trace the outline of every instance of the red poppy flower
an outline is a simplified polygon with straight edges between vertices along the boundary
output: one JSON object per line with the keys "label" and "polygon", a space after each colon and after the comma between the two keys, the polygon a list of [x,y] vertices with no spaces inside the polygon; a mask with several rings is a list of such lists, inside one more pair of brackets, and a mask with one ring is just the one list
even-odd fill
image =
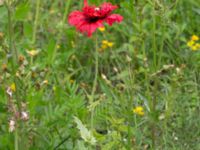
{"label": "red poppy flower", "polygon": [[69,18],[68,19],[69,24],[75,26],[77,30],[81,32],[82,33],[87,33],[88,37],[90,37],[95,30],[100,27],[101,27],[105,26],[102,24],[105,22],[109,24],[110,26],[115,22],[120,22],[124,19],[123,18],[121,15],[117,14],[111,14],[113,10],[117,9],[118,7],[115,5],[110,4],[112,3],[104,3],[100,6],[98,7],[93,5],[91,6],[88,5],[87,0],[84,0],[84,6],[82,10],[83,11],[74,11],[69,14]]}

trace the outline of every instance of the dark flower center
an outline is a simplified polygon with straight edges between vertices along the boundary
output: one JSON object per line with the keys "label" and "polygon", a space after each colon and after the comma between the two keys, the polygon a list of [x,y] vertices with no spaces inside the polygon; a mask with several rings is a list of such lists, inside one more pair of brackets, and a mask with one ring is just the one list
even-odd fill
{"label": "dark flower center", "polygon": [[90,7],[88,6],[83,9],[84,16],[85,14],[86,21],[91,23],[96,22],[99,20],[101,20],[105,18],[106,18],[106,17],[108,14],[108,12],[104,10],[100,7]]}

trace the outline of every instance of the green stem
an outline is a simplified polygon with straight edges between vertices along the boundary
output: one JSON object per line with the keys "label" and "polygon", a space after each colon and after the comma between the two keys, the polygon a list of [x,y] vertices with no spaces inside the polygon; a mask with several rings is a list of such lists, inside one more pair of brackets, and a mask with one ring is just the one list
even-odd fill
{"label": "green stem", "polygon": [[155,123],[156,118],[155,118],[156,116],[155,115],[156,111],[157,99],[158,82],[158,80],[155,76],[155,79],[153,79],[154,84],[155,84],[153,88],[153,96],[151,109],[152,113],[152,148],[155,149],[157,148],[155,148],[156,144],[156,121]]}
{"label": "green stem", "polygon": [[[11,4],[9,3],[4,4],[6,5],[8,16],[8,29],[9,45],[9,51],[11,54],[12,59],[11,62],[12,70],[12,74],[13,80],[16,86],[16,91],[15,93],[16,99],[18,110],[18,112],[21,112],[21,109],[19,95],[18,91],[17,78],[15,74],[16,72],[17,63],[18,65],[17,58],[18,58],[17,51],[14,47],[13,33],[13,29],[12,24],[13,26],[12,17]],[[15,136],[15,150],[18,150],[19,149],[18,138],[18,132],[16,127]]]}
{"label": "green stem", "polygon": [[[97,36],[96,34],[95,49],[95,77],[93,83],[92,91],[91,96],[90,105],[93,103],[95,98],[94,99],[95,94],[94,96],[96,89],[97,85],[98,73],[98,64],[99,66],[98,61],[98,43]],[[91,113],[91,128],[93,128],[93,124],[94,112],[94,108],[92,108]]]}
{"label": "green stem", "polygon": [[18,135],[18,129],[16,127],[15,132],[15,150],[19,150]]}
{"label": "green stem", "polygon": [[14,48],[13,41],[13,36],[12,38],[13,33],[12,20],[12,15],[11,8],[9,4],[6,4],[8,16],[8,28],[9,42],[9,49],[11,53],[12,57],[13,64],[16,64],[17,62],[18,57],[16,49]]}
{"label": "green stem", "polygon": [[[155,114],[157,102],[157,94],[158,80],[157,78],[153,79],[154,85],[153,91],[154,95],[154,96],[152,100],[151,108],[151,112],[153,116],[152,121],[152,148],[155,149],[157,148],[155,148],[156,142],[156,129]],[[153,36],[153,42],[152,40],[153,48],[153,57],[154,67],[154,71],[158,70],[157,69],[157,54],[156,37],[156,9],[155,11],[156,7],[156,0],[154,0],[153,3],[153,34],[152,32]]]}
{"label": "green stem", "polygon": [[13,38],[13,29],[12,24],[13,24],[12,20],[12,16],[11,7],[7,2],[6,5],[8,13],[8,29],[9,45],[9,52],[11,53],[12,61],[11,59],[12,75],[13,79],[16,86],[16,90],[15,95],[16,95],[17,103],[19,111],[20,111],[20,105],[19,98],[18,87],[17,82],[16,71],[16,67],[18,63],[17,58],[18,58],[17,51],[14,47],[14,43],[13,45],[14,42],[12,36]]}
{"label": "green stem", "polygon": [[33,31],[32,42],[32,44],[34,44],[36,39],[37,29],[38,25],[38,21],[40,9],[40,0],[37,0],[36,3],[36,10],[35,19]]}
{"label": "green stem", "polygon": [[156,3],[155,0],[154,0],[154,4],[153,17],[153,42],[152,40],[153,46],[153,57],[154,67],[155,71],[154,69],[155,72],[157,65],[157,53],[156,38],[156,16],[155,7]]}

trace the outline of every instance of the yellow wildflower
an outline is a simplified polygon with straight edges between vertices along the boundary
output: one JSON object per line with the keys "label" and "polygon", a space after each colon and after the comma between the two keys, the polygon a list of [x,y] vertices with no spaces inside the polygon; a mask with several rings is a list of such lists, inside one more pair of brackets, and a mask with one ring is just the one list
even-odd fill
{"label": "yellow wildflower", "polygon": [[143,116],[144,114],[144,110],[142,106],[137,106],[137,107],[133,109],[133,112],[138,115]]}
{"label": "yellow wildflower", "polygon": [[107,45],[106,44],[102,44],[101,47],[103,50],[107,48]]}
{"label": "yellow wildflower", "polygon": [[102,43],[102,44],[107,45],[109,42],[107,40],[103,40]]}
{"label": "yellow wildflower", "polygon": [[193,49],[191,50],[196,51],[198,49],[197,45],[196,44],[190,48]]}
{"label": "yellow wildflower", "polygon": [[99,27],[99,29],[98,27],[99,31],[104,32],[105,31],[105,27]]}
{"label": "yellow wildflower", "polygon": [[187,44],[188,47],[192,47],[195,43],[195,42],[191,40],[192,41],[188,41]]}
{"label": "yellow wildflower", "polygon": [[108,42],[107,46],[111,48],[113,47],[114,43],[112,42]]}
{"label": "yellow wildflower", "polygon": [[200,43],[197,43],[196,45],[197,49],[200,49]]}
{"label": "yellow wildflower", "polygon": [[16,87],[15,83],[13,83],[10,85],[10,89],[14,92],[16,91]]}
{"label": "yellow wildflower", "polygon": [[113,47],[114,43],[112,42],[106,41],[108,40],[103,40],[102,42],[101,49],[105,49],[109,47],[111,47],[109,48]]}
{"label": "yellow wildflower", "polygon": [[39,50],[31,50],[26,52],[32,57],[36,56],[37,54],[38,56]]}
{"label": "yellow wildflower", "polygon": [[191,38],[192,41],[198,41],[199,39],[200,38],[196,35],[193,35]]}

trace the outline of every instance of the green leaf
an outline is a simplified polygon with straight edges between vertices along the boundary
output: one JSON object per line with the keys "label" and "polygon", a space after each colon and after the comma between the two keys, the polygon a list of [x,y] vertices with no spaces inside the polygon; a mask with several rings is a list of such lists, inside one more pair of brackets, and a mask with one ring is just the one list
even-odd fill
{"label": "green leaf", "polygon": [[31,38],[33,33],[33,28],[32,24],[28,22],[24,22],[24,33],[25,37]]}
{"label": "green leaf", "polygon": [[80,141],[80,139],[77,143],[77,150],[88,150],[88,148],[86,148],[83,142],[84,141]]}
{"label": "green leaf", "polygon": [[5,104],[1,103],[0,104],[0,112],[4,113],[5,112],[7,111],[6,106]]}
{"label": "green leaf", "polygon": [[87,142],[93,145],[97,144],[96,143],[96,140],[94,136],[92,135],[91,131],[88,130],[83,124],[80,119],[74,116],[74,120],[77,125],[77,127],[80,131],[81,136],[85,142]]}
{"label": "green leaf", "polygon": [[50,64],[53,56],[54,55],[55,45],[56,47],[56,42],[53,37],[48,37],[50,38],[48,44],[47,42],[46,48],[48,55],[47,60],[48,58],[47,63],[48,64]]}
{"label": "green leaf", "polygon": [[30,10],[30,7],[28,3],[24,3],[20,5],[16,8],[15,17],[15,19],[19,21],[23,21],[27,19],[28,14]]}

